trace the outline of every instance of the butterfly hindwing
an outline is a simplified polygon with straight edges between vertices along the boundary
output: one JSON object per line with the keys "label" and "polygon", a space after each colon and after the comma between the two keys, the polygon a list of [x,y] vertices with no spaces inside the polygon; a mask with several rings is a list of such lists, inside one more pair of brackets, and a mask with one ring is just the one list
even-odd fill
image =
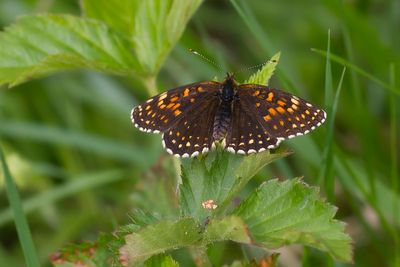
{"label": "butterfly hindwing", "polygon": [[233,153],[248,154],[252,153],[261,152],[267,149],[271,149],[275,147],[280,143],[280,139],[270,136],[266,130],[262,126],[251,112],[245,109],[241,104],[243,102],[236,100],[233,105],[232,122],[231,127],[226,138],[226,150]]}
{"label": "butterfly hindwing", "polygon": [[214,119],[219,103],[218,96],[207,100],[204,100],[201,106],[191,112],[190,116],[182,117],[176,124],[163,134],[163,144],[168,153],[182,157],[196,156],[197,155],[209,151],[214,141],[212,138],[213,126]]}
{"label": "butterfly hindwing", "polygon": [[131,119],[135,126],[141,130],[147,132],[151,132],[158,133],[167,131],[172,126],[181,118],[185,116],[193,110],[202,105],[202,101],[212,98],[219,87],[221,83],[213,82],[199,82],[169,90],[149,99],[141,104],[132,109]]}
{"label": "butterfly hindwing", "polygon": [[250,110],[254,115],[262,126],[268,131],[269,135],[282,140],[305,134],[313,130],[319,126],[326,120],[326,112],[316,107],[304,100],[289,93],[259,85],[239,85],[238,95],[245,109]]}

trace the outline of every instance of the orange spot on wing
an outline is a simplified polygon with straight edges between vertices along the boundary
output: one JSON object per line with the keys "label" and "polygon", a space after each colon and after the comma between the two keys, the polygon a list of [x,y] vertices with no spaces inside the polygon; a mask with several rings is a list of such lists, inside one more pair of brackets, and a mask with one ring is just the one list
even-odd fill
{"label": "orange spot on wing", "polygon": [[195,98],[191,98],[190,101],[191,103],[195,102]]}
{"label": "orange spot on wing", "polygon": [[293,112],[294,114],[294,110],[292,108],[288,108],[287,111],[292,114]]}
{"label": "orange spot on wing", "polygon": [[281,106],[285,106],[286,104],[284,101],[280,100],[279,101],[278,99],[277,104]]}
{"label": "orange spot on wing", "polygon": [[161,108],[159,109],[164,109],[166,106],[167,105],[163,104],[159,106]]}
{"label": "orange spot on wing", "polygon": [[151,108],[150,105],[146,107],[145,110],[149,110]]}
{"label": "orange spot on wing", "polygon": [[189,95],[190,90],[187,88],[184,90],[184,92],[183,96],[186,97]]}
{"label": "orange spot on wing", "polygon": [[179,116],[182,112],[179,110],[175,110],[174,113],[175,116]]}
{"label": "orange spot on wing", "polygon": [[257,96],[261,93],[260,92],[259,90],[255,90],[257,91],[253,92],[252,96]]}
{"label": "orange spot on wing", "polygon": [[281,107],[277,107],[276,109],[278,112],[282,114],[285,113],[285,109],[284,109]]}
{"label": "orange spot on wing", "polygon": [[170,99],[170,102],[174,102],[178,100],[179,97],[177,96],[173,97]]}
{"label": "orange spot on wing", "polygon": [[273,92],[269,92],[268,95],[267,99],[265,99],[269,102],[272,102],[274,95],[274,93]]}
{"label": "orange spot on wing", "polygon": [[175,110],[181,106],[181,104],[180,103],[176,103],[172,108],[174,110]]}
{"label": "orange spot on wing", "polygon": [[305,112],[307,115],[311,115],[310,114],[309,110],[305,110]]}
{"label": "orange spot on wing", "polygon": [[282,120],[280,120],[280,125],[283,126],[284,125],[284,121]]}
{"label": "orange spot on wing", "polygon": [[273,108],[269,108],[268,111],[272,116],[275,116],[277,113],[275,109]]}
{"label": "orange spot on wing", "polygon": [[264,120],[267,121],[271,120],[271,116],[270,115],[266,115],[265,117],[264,115]]}
{"label": "orange spot on wing", "polygon": [[256,104],[256,107],[260,107],[260,103],[258,101]]}
{"label": "orange spot on wing", "polygon": [[174,105],[174,103],[171,103],[167,105],[167,109],[171,109]]}
{"label": "orange spot on wing", "polygon": [[203,87],[199,86],[197,89],[198,92],[204,92],[205,91]]}

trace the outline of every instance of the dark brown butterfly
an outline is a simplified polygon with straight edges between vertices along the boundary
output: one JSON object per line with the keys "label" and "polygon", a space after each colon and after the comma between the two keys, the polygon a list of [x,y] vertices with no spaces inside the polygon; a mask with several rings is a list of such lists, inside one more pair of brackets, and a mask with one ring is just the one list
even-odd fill
{"label": "dark brown butterfly", "polygon": [[277,147],[282,140],[309,133],[324,122],[326,118],[326,112],[316,107],[304,100],[289,93],[255,84],[238,84],[232,75],[228,74],[222,83],[210,81],[199,82],[175,88],[149,99],[133,109],[131,115],[132,121],[136,127],[145,132],[162,133],[163,144],[168,153],[182,157],[193,157],[210,150],[214,142],[222,140],[227,151],[234,153],[247,154],[259,152]]}

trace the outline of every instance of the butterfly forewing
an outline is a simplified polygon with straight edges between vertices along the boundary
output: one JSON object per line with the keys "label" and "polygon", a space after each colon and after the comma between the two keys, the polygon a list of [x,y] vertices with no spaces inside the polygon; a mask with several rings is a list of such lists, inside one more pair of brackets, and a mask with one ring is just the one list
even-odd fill
{"label": "butterfly forewing", "polygon": [[278,90],[259,85],[250,85],[240,85],[238,92],[239,98],[244,109],[249,110],[268,133],[269,135],[282,140],[305,134],[319,126],[326,120],[326,112],[314,106],[306,101],[291,94]]}
{"label": "butterfly forewing", "polygon": [[280,140],[274,137],[270,136],[266,130],[263,127],[257,120],[255,116],[250,111],[245,109],[241,104],[242,103],[240,100],[236,100],[233,105],[232,122],[231,127],[226,138],[226,149],[230,152],[235,153],[246,154],[259,152],[276,147],[279,144]]}
{"label": "butterfly forewing", "polygon": [[131,115],[132,121],[136,127],[143,131],[157,133],[166,131],[174,125],[174,124],[193,110],[202,105],[203,101],[213,97],[221,84],[216,82],[200,82],[172,89],[149,99],[133,109]]}
{"label": "butterfly forewing", "polygon": [[212,135],[214,118],[219,104],[219,100],[217,96],[203,101],[202,105],[195,110],[193,110],[189,116],[182,117],[176,124],[163,134],[163,144],[168,153],[184,157],[194,156],[209,151],[213,142]]}

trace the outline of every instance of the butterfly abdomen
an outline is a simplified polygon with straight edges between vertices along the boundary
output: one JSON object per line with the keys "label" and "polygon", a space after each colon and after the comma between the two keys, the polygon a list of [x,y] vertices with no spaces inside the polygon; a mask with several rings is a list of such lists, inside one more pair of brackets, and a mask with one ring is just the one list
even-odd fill
{"label": "butterfly abdomen", "polygon": [[213,128],[213,139],[215,140],[219,140],[224,139],[228,131],[231,122],[232,106],[232,102],[230,101],[222,101],[219,106],[217,112],[215,116]]}

